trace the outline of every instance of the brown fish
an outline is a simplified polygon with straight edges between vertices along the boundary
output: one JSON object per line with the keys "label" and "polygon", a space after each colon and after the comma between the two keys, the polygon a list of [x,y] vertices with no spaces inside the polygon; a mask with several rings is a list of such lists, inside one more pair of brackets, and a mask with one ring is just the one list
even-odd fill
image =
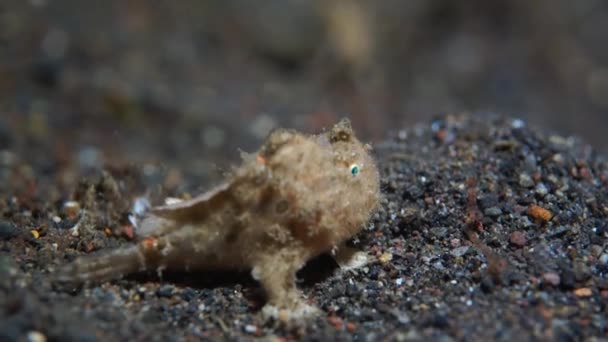
{"label": "brown fish", "polygon": [[379,196],[379,173],[370,153],[370,147],[357,140],[347,119],[343,119],[330,130],[318,135],[306,135],[290,130],[273,131],[256,154],[245,157],[242,165],[234,170],[226,182],[195,198],[170,205],[153,208],[138,228],[139,244],[101,254],[79,258],[59,272],[57,280],[67,282],[102,281],[120,277],[133,272],[164,269],[189,271],[223,269],[250,270],[266,291],[268,299],[264,312],[275,316],[279,309],[285,309],[295,317],[315,311],[304,303],[295,283],[295,274],[307,260],[335,247],[358,232],[367,221],[377,205]]}

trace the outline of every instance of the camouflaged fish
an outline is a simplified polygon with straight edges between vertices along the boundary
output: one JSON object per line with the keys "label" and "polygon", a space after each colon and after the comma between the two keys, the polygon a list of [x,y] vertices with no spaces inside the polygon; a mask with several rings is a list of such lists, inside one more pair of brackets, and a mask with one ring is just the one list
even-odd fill
{"label": "camouflaged fish", "polygon": [[234,170],[225,182],[211,190],[192,199],[152,209],[138,226],[139,242],[132,246],[77,259],[58,273],[58,281],[76,282],[103,281],[118,278],[134,272],[168,270],[188,271],[228,269],[251,270],[253,278],[259,281],[267,293],[268,302],[264,311],[272,315],[282,308],[298,316],[315,310],[305,304],[296,286],[295,274],[309,259],[330,250],[359,232],[377,206],[379,195],[379,173],[370,153],[370,146],[357,140],[347,119],[343,119],[330,130],[317,135],[305,135],[292,130],[279,129],[272,132],[257,153],[246,156],[242,165]]}

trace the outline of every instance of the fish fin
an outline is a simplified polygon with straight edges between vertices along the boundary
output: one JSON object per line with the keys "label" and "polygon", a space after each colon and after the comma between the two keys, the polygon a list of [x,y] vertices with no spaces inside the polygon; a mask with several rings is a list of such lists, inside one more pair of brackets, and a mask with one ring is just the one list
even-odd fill
{"label": "fish fin", "polygon": [[230,195],[230,191],[231,183],[223,183],[208,191],[191,199],[168,205],[152,208],[150,212],[154,215],[163,218],[176,221],[176,222],[193,221],[199,220],[206,217],[223,204]]}

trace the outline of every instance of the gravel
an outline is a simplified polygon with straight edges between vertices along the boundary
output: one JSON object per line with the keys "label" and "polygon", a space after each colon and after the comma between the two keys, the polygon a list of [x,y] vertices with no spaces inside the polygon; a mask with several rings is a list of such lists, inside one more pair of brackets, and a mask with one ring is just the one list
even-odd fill
{"label": "gravel", "polygon": [[[97,250],[132,243],[128,235],[121,234],[141,193],[141,179],[148,179],[142,170],[125,168],[77,175],[72,185],[59,187],[53,178],[40,177],[36,197],[23,197],[20,186],[4,191],[1,198],[19,198],[0,202],[0,210],[5,219],[0,224],[0,338],[4,340],[28,339],[69,340],[165,340],[229,338],[246,340],[264,336],[308,340],[356,339],[360,340],[397,339],[468,340],[473,339],[582,339],[606,336],[608,324],[605,314],[608,292],[608,259],[607,254],[608,182],[606,161],[577,139],[551,138],[527,124],[513,126],[510,119],[447,115],[430,123],[423,123],[389,136],[374,149],[381,168],[383,194],[380,207],[366,228],[348,244],[367,253],[368,263],[357,268],[341,270],[328,254],[311,261],[298,275],[305,295],[322,310],[322,316],[290,327],[262,320],[258,312],[265,300],[257,283],[247,273],[141,274],[112,282],[62,290],[47,281],[57,265]],[[66,213],[62,202],[50,198],[74,199],[80,203],[79,211]],[[437,139],[437,129],[449,131],[450,140]],[[80,221],[79,236],[73,236],[71,227]],[[521,181],[525,171],[536,185]],[[510,141],[508,149],[492,141]],[[20,161],[19,168],[39,169]],[[34,228],[41,234],[36,238],[29,232]]]}

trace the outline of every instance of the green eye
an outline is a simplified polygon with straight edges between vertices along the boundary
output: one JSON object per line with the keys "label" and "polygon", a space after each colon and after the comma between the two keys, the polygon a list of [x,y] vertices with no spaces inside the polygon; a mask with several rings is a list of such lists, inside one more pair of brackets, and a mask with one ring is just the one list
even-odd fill
{"label": "green eye", "polygon": [[360,167],[356,164],[352,164],[354,165],[351,165],[350,170],[351,174],[354,176],[358,175],[360,171]]}

